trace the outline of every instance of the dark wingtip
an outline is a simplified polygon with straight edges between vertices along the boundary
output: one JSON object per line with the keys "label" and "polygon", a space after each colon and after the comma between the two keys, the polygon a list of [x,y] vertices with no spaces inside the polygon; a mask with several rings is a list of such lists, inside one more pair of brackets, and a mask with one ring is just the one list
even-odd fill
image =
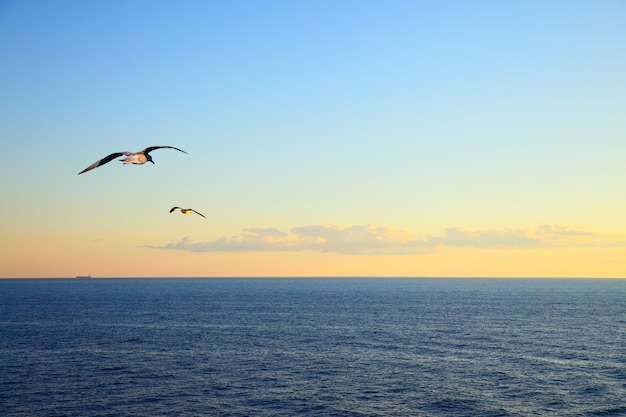
{"label": "dark wingtip", "polygon": [[172,148],[186,154],[187,154],[189,153],[181,149],[174,147],[170,147]]}

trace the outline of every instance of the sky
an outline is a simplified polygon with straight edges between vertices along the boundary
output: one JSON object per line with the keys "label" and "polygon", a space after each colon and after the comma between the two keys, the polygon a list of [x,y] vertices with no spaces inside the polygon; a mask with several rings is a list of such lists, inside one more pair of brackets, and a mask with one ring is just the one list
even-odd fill
{"label": "sky", "polygon": [[[575,277],[626,278],[626,2],[622,0],[403,1],[329,0],[152,1],[0,0],[0,197],[0,278],[67,277],[90,274],[95,277],[225,277],[388,276],[429,277]],[[161,148],[150,153],[156,164],[127,165],[114,161],[78,176],[85,167],[114,152],[137,151],[156,145],[175,146],[188,154]],[[172,206],[196,209],[207,217],[168,211]]]}

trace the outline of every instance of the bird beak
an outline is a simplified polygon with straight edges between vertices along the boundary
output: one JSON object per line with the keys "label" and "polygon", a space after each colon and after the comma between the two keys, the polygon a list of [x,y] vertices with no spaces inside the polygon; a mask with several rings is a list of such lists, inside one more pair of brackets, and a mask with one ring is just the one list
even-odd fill
{"label": "bird beak", "polygon": [[152,163],[155,164],[152,160],[148,161]]}

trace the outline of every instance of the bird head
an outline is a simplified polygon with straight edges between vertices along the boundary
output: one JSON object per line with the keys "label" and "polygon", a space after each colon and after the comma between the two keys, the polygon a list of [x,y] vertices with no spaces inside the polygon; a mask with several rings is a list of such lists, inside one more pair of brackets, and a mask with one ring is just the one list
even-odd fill
{"label": "bird head", "polygon": [[145,154],[147,161],[147,162],[151,162],[151,163],[155,164],[152,158],[149,154]]}

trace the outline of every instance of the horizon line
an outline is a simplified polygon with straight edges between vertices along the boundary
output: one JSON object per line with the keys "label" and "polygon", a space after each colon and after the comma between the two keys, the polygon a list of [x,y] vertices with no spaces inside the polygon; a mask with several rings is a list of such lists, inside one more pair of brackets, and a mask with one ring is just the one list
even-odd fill
{"label": "horizon line", "polygon": [[86,276],[41,277],[0,277],[0,280],[19,280],[23,279],[28,280],[42,279],[59,280],[65,279],[78,280],[129,279],[573,279],[579,280],[589,279],[626,279],[626,277],[617,277],[565,276],[432,276],[386,275],[374,276],[347,275],[293,276],[290,275],[282,276],[261,275],[257,276],[249,276],[106,276],[83,278]]}

